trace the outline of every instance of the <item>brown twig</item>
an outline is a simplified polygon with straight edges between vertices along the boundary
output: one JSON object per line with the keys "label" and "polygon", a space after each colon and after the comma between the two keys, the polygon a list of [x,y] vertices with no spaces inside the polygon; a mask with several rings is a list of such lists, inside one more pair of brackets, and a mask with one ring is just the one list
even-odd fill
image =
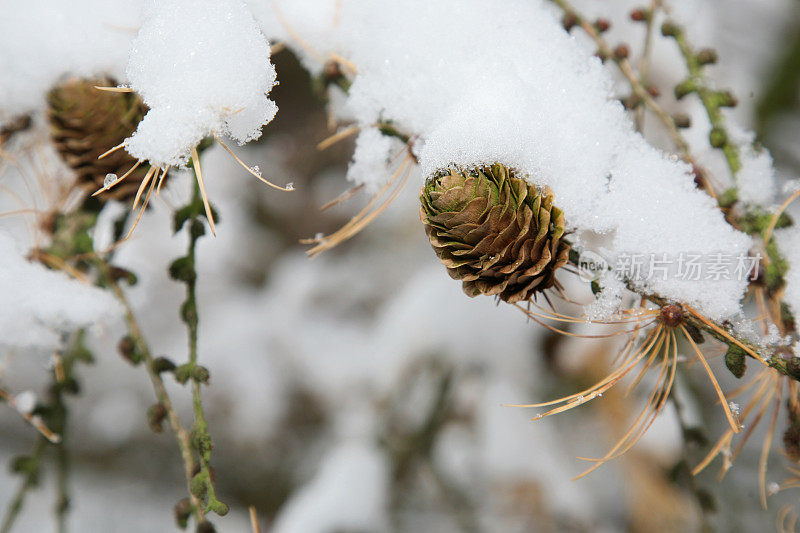
{"label": "brown twig", "polygon": [[650,94],[642,81],[636,73],[627,58],[615,56],[611,48],[592,23],[575,10],[573,6],[566,0],[551,0],[567,14],[571,15],[581,27],[597,45],[599,54],[603,57],[612,59],[619,68],[624,77],[628,80],[636,96],[657,116],[664,126],[677,149],[687,161],[691,159],[689,145],[678,129],[672,116],[661,107]]}
{"label": "brown twig", "polygon": [[[644,40],[643,51],[637,66],[641,83],[645,85],[647,82],[649,70],[649,58],[652,46],[652,42],[655,14],[660,6],[660,0],[652,0],[648,15],[646,22],[646,28]],[[638,131],[642,131],[644,122],[644,107],[638,106],[635,111],[635,123]]]}
{"label": "brown twig", "polygon": [[15,395],[0,386],[0,397],[4,400],[21,416],[43,436],[50,442],[55,444],[61,441],[60,435],[50,430],[44,422],[39,416],[31,414],[30,412],[24,411],[18,407]]}

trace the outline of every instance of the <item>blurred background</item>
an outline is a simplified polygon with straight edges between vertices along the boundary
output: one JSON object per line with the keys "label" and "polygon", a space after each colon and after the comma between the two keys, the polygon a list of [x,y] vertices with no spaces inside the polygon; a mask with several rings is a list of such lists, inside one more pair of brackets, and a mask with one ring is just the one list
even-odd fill
{"label": "blurred background", "polygon": [[[388,210],[358,236],[310,260],[299,240],[339,229],[369,200],[364,192],[322,213],[320,207],[349,188],[344,177],[354,146],[348,139],[320,152],[316,145],[332,133],[325,96],[287,48],[274,57],[280,83],[271,93],[280,110],[261,140],[235,152],[275,182],[294,181],[294,194],[276,193],[247,174],[217,145],[202,155],[208,193],[219,212],[216,238],[206,236],[198,242],[199,358],[212,374],[203,396],[211,434],[218,496],[232,507],[227,517],[212,519],[219,531],[250,531],[249,506],[254,506],[265,532],[486,531],[766,531],[771,529],[782,506],[797,504],[797,492],[780,492],[763,511],[758,498],[757,468],[765,427],[758,428],[731,471],[719,482],[716,464],[694,479],[688,473],[726,428],[714,395],[699,367],[681,368],[676,394],[683,409],[670,405],[636,448],[580,481],[569,481],[586,467],[576,456],[597,457],[615,443],[644,404],[647,386],[625,397],[623,388],[559,417],[530,421],[538,412],[503,405],[544,401],[570,394],[604,377],[624,339],[583,339],[558,335],[530,322],[518,310],[485,298],[468,299],[433,255],[418,217],[418,175]],[[96,361],[75,371],[81,392],[69,399],[66,438],[71,473],[67,489],[59,488],[57,454],[47,454],[40,485],[27,495],[14,531],[51,531],[58,494],[68,491],[70,531],[175,531],[172,508],[187,492],[177,446],[168,431],[153,433],[144,413],[155,400],[146,373],[128,364],[116,350],[125,325],[116,319],[92,329],[87,343]],[[757,132],[774,157],[784,180],[800,176],[800,6],[796,0],[749,1],[732,6],[722,1],[691,2],[692,9],[675,4],[675,17],[690,24],[699,45],[716,47],[721,58],[711,75],[740,98],[735,120]],[[167,266],[185,251],[186,233],[172,234],[172,211],[185,200],[194,178],[189,172],[174,172],[129,242],[118,250],[114,263],[137,274],[138,284],[126,290],[154,354],[184,360],[187,334],[178,314],[185,287],[169,278]],[[29,127],[5,138],[2,148],[16,163],[2,165],[2,187],[46,210],[75,178],[52,147],[47,120],[34,119]],[[1,355],[3,384],[18,392],[44,390],[51,351],[11,348]],[[675,102],[670,90],[683,74],[672,44],[656,39],[650,76],[666,108],[696,117],[703,113],[690,102]],[[38,434],[13,410],[0,405],[0,461],[7,464],[34,447]],[[609,42],[641,43],[641,29],[627,17],[636,2],[578,2],[589,16],[610,18]],[[35,244],[37,217],[0,217],[0,227],[24,246]],[[0,473],[0,503],[11,504],[22,479],[5,468]],[[165,380],[182,416],[191,419],[189,389]],[[107,234],[113,219],[128,206],[112,202],[103,209],[97,232]],[[766,480],[781,481],[785,476],[777,443]],[[586,304],[592,299],[587,285],[567,277],[561,281]],[[728,372],[717,371],[725,391],[738,385]],[[691,127],[686,135],[702,146],[706,134]],[[656,144],[667,142],[645,124],[645,134]],[[0,204],[6,212],[14,205],[9,192]],[[709,149],[708,166],[718,165]],[[580,314],[580,306],[561,308]]]}

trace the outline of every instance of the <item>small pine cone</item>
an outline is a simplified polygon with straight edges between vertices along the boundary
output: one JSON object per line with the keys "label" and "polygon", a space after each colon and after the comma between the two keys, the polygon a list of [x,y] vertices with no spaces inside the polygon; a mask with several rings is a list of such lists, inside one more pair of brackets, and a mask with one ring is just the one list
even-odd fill
{"label": "small pine cone", "polygon": [[539,191],[502,164],[495,164],[477,169],[440,171],[428,179],[420,194],[421,205],[420,216],[435,252],[454,279],[462,280],[465,293],[471,297],[481,294],[496,295],[502,300],[511,303],[530,300],[535,294],[556,285],[555,271],[567,262],[570,246],[564,241],[565,223],[563,212],[553,205],[553,195],[549,190]]}
{"label": "small pine cone", "polygon": [[[88,80],[72,79],[53,89],[48,96],[49,107],[48,112],[52,139],[62,159],[76,174],[76,185],[90,193],[103,187],[106,174],[121,176],[137,162],[123,149],[119,149],[100,160],[98,156],[121,143],[133,133],[147,109],[139,97],[131,92],[122,94],[99,90],[94,87],[114,85],[107,80]],[[113,199],[125,201],[133,198],[148,169],[145,165],[141,165],[122,182],[97,197],[102,201]]]}

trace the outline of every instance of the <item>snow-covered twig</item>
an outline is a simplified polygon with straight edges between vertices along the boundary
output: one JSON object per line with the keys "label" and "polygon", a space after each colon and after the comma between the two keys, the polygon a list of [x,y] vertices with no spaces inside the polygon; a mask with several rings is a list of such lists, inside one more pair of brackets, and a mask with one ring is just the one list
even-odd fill
{"label": "snow-covered twig", "polygon": [[[646,84],[648,78],[650,54],[652,49],[654,22],[654,18],[657,11],[661,6],[661,0],[651,0],[650,8],[646,12],[643,10],[636,11],[636,18],[643,17],[646,24],[645,37],[644,37],[642,54],[637,67],[642,84]],[[644,108],[637,106],[635,113],[635,122],[637,126],[637,130],[641,131],[643,126],[644,116]]]}
{"label": "snow-covered twig", "polygon": [[30,393],[21,393],[16,395],[0,386],[0,399],[5,401],[32,426],[43,436],[52,443],[60,443],[61,437],[50,429],[47,426],[38,415],[33,414],[36,398]]}
{"label": "snow-covered twig", "polygon": [[657,103],[650,93],[640,77],[634,70],[628,58],[615,54],[595,26],[582,15],[566,0],[550,0],[563,10],[566,15],[571,15],[577,23],[592,39],[596,43],[600,57],[611,59],[618,65],[620,71],[628,81],[635,94],[659,119],[665,127],[677,149],[688,161],[691,157],[689,145],[677,127],[674,118]]}

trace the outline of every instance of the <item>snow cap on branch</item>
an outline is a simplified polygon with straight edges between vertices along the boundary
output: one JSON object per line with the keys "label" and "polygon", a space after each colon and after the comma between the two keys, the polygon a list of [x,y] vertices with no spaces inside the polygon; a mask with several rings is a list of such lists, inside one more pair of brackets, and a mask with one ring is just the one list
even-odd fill
{"label": "snow cap on branch", "polygon": [[[650,146],[636,130],[612,91],[612,80],[592,50],[564,31],[551,5],[541,0],[507,0],[502,7],[478,0],[463,0],[455,10],[448,3],[419,0],[344,0],[329,19],[327,33],[319,27],[319,14],[331,11],[324,0],[276,1],[275,14],[259,12],[267,34],[287,39],[307,61],[344,55],[357,69],[346,105],[362,127],[383,121],[419,138],[419,162],[424,176],[451,165],[468,166],[498,162],[513,168],[537,184],[549,186],[573,229],[613,235],[613,254],[666,254],[675,262],[684,253],[747,255],[751,240],[728,225],[712,199],[694,186],[691,166]],[[715,320],[738,313],[747,279],[680,280],[674,263],[666,278],[650,277],[641,288],[697,307]],[[367,150],[357,150],[354,167],[358,167]],[[315,21],[310,32],[303,32],[306,16]],[[375,180],[386,179],[386,173],[375,173]]]}
{"label": "snow cap on branch", "polygon": [[133,156],[159,166],[186,164],[192,148],[211,133],[226,134],[242,144],[261,137],[261,127],[271,121],[277,111],[277,105],[266,97],[276,81],[275,69],[270,62],[270,47],[244,3],[239,0],[169,0],[151,2],[145,13],[145,21],[132,45],[127,71],[130,86],[140,94],[150,109],[134,134],[126,143],[126,149]]}
{"label": "snow cap on branch", "polygon": [[0,345],[6,346],[52,348],[58,346],[60,331],[73,331],[78,328],[91,326],[95,322],[121,315],[121,311],[111,295],[101,290],[74,280],[64,273],[50,270],[41,265],[27,261],[16,249],[14,241],[4,233],[0,233]]}
{"label": "snow cap on branch", "polygon": [[404,145],[398,139],[384,135],[376,127],[370,127],[362,130],[357,137],[354,151],[353,160],[347,171],[347,179],[358,184],[365,184],[370,192],[376,192],[382,183],[388,180],[392,174],[391,164],[398,152],[404,149]]}
{"label": "snow cap on branch", "polygon": [[45,96],[64,75],[92,78],[108,76],[122,76],[131,40],[140,22],[141,0],[71,0],[67,2],[47,0],[30,0],[23,2],[5,2],[0,17],[0,118],[0,126],[17,116],[38,111],[44,107],[46,100]]}

